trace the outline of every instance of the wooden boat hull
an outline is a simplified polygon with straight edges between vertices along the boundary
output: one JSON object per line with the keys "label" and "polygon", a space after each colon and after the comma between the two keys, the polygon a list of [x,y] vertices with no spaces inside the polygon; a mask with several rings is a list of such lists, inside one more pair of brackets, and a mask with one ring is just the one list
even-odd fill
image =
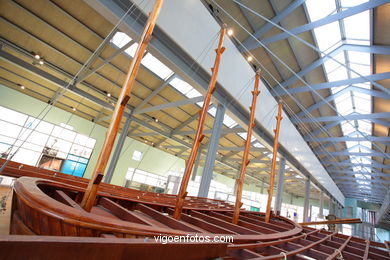
{"label": "wooden boat hull", "polygon": [[[272,216],[270,223],[264,223],[264,213],[242,211],[238,225],[231,224],[233,210],[231,206],[220,201],[197,198],[187,198],[183,212],[182,219],[178,221],[172,217],[175,196],[143,192],[107,184],[102,184],[97,201],[91,212],[86,212],[80,208],[79,204],[87,183],[84,179],[44,170],[28,166],[20,168],[20,165],[11,163],[6,169],[7,174],[21,177],[15,181],[12,209],[11,234],[40,235],[43,241],[53,242],[55,236],[70,237],[75,240],[81,239],[87,244],[96,245],[87,237],[103,237],[109,239],[118,239],[109,242],[123,246],[121,238],[138,238],[137,243],[143,241],[146,237],[152,239],[156,235],[207,235],[211,237],[230,234],[234,239],[234,243],[214,243],[225,247],[216,247],[210,244],[201,246],[206,254],[193,259],[202,259],[224,255],[224,259],[246,259],[250,258],[267,259],[283,259],[285,255],[297,259],[308,259],[306,257],[313,259],[336,259],[341,253],[345,259],[390,259],[388,245],[362,239],[301,226],[285,218]],[[24,244],[23,239],[11,238],[16,247]],[[57,243],[68,245],[68,240],[57,239]],[[190,250],[187,244],[183,245],[182,250]],[[22,177],[24,175],[41,177],[42,178]],[[173,246],[169,245],[172,250],[177,250]],[[221,249],[226,251],[221,255]],[[47,236],[54,236],[49,240]]]}

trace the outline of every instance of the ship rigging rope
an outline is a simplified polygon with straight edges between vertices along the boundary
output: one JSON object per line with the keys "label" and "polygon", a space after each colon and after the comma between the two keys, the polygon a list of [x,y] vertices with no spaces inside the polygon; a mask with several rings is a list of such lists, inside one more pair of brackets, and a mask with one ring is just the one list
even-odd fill
{"label": "ship rigging rope", "polygon": [[[301,127],[305,129],[307,134],[314,140],[316,140],[319,145],[319,147],[322,151],[333,159],[337,162],[337,160],[334,155],[331,154],[324,146],[321,142],[319,142],[316,136],[312,134],[311,130],[304,124],[303,123],[301,118],[296,115],[292,109],[287,103],[283,102],[284,103],[286,108],[290,111],[289,115],[297,120],[297,122],[302,123]],[[271,77],[275,82],[281,86],[281,83],[274,77],[272,73],[269,72],[255,56],[253,56],[254,58],[260,65]],[[296,102],[302,111],[307,111],[305,107],[290,93],[286,91],[284,87],[282,86],[283,90]],[[321,124],[314,120],[311,124],[312,124],[318,127],[321,131],[325,133],[329,136],[332,137],[327,131]],[[369,170],[360,163],[359,166],[361,166],[363,170],[369,174],[371,174]],[[235,37],[235,39],[246,51],[250,53],[244,45]],[[273,92],[276,97],[278,95],[277,94],[274,89],[275,88],[270,88],[271,92]],[[367,180],[365,181],[371,181],[366,177],[363,173],[363,179]],[[314,118],[308,111],[307,113],[309,117],[310,118]],[[264,79],[269,86],[271,86],[271,85],[267,80],[265,77]],[[332,141],[330,142],[334,145],[338,144]],[[386,187],[383,183],[382,185]],[[340,166],[336,167],[340,168]]]}
{"label": "ship rigging rope", "polygon": [[[12,145],[10,146],[9,150],[11,152],[17,141],[26,131],[31,130],[29,134],[23,139],[21,144],[18,147],[14,153],[10,153],[3,165],[0,168],[0,172],[2,172],[9,162],[20,149],[31,135],[36,129],[40,121],[44,119],[52,109],[59,98],[63,96],[76,81],[76,80],[79,75],[86,67],[96,54],[97,50],[101,48],[105,42],[105,38],[98,47],[90,56],[87,60],[78,71],[72,78],[68,84],[60,91],[55,93],[54,97],[50,101],[34,119],[31,125],[34,127],[31,129],[24,128],[19,134]],[[113,31],[117,29],[127,15],[131,15],[137,9],[135,4],[132,4],[115,25],[107,35],[106,38],[111,35]],[[77,108],[84,99],[84,96],[77,105]],[[74,114],[72,112],[67,122],[72,118]],[[140,7],[145,1],[146,0],[141,0]],[[135,19],[134,23],[139,19],[140,15]],[[38,122],[35,124],[36,120]]]}
{"label": "ship rigging rope", "polygon": [[[367,77],[354,70],[343,63],[337,60],[330,55],[320,50],[320,49],[304,40],[298,36],[286,29],[269,19],[259,13],[255,12],[255,11],[236,0],[231,0],[234,2],[238,5],[271,24],[279,29],[283,31],[292,37],[296,39],[305,45],[320,53],[322,55],[332,60],[337,63],[341,66],[345,67],[348,70],[354,73],[370,82],[377,87],[388,94],[390,94],[390,90],[389,90],[380,84],[373,81],[368,80]],[[306,82],[301,81],[304,83]]]}
{"label": "ship rigging rope", "polygon": [[[287,103],[283,102],[285,105],[286,109],[289,109],[290,113],[287,114],[289,114],[298,121],[300,122],[301,120],[301,118],[296,115]],[[327,150],[323,146],[321,142],[318,142],[321,150],[325,152],[327,155],[331,157],[337,161],[335,157]],[[266,72],[279,84],[280,84],[276,78],[258,61],[256,57],[254,57],[255,59]],[[304,123],[303,125],[302,123],[302,128],[305,128],[306,131],[313,139],[318,140],[315,135],[314,136]],[[303,111],[305,109],[296,99],[296,98],[289,93],[288,93],[291,97],[300,107]],[[269,85],[271,86],[269,82],[268,82],[266,78],[264,78],[265,82]],[[270,88],[271,92],[275,92],[273,88]],[[240,42],[237,38],[235,38],[237,42],[241,43]],[[317,125],[321,128],[322,128],[322,125],[320,124]],[[363,175],[365,180],[367,180],[367,177]],[[312,117],[310,113],[309,112],[309,116]],[[241,44],[241,46],[246,47]],[[337,144],[333,142],[331,142],[334,144]]]}
{"label": "ship rigging rope", "polygon": [[[300,108],[308,117],[313,119],[313,124],[317,125],[321,131],[328,135],[332,137],[332,135],[327,131],[323,127],[297,99],[290,93],[287,90],[260,62],[256,57],[257,56],[251,55],[258,63],[271,77],[282,89],[285,92],[293,99]],[[266,49],[270,54],[276,58],[304,83],[306,85],[311,88],[309,84],[306,82],[298,75],[285,63],[271,51],[268,47],[263,44],[229,13],[217,3],[213,0],[212,1],[236,23],[248,34],[256,41]],[[319,144],[321,150],[322,150],[333,158],[337,161],[335,157],[329,153],[329,151],[324,148],[322,143],[318,141],[318,140],[315,136],[311,137]],[[386,158],[390,158],[382,149],[373,142],[372,143]],[[362,133],[348,120],[346,120],[344,116],[340,115],[342,117],[347,121],[347,123],[351,125],[367,140],[366,136]],[[332,108],[338,115],[337,109],[335,108],[327,101],[321,96],[319,97]],[[234,37],[237,42],[247,51],[245,52],[252,53],[235,37]],[[366,170],[371,176],[371,172],[364,167],[363,168],[361,163],[359,164],[365,172]],[[362,175],[365,180],[370,181],[363,173]],[[276,91],[272,88],[268,88],[272,91]],[[292,113],[291,116],[296,116],[295,113]],[[301,118],[296,117],[300,122]],[[331,141],[335,146],[336,142]],[[287,108],[289,106],[284,102]],[[267,82],[267,81],[264,77],[263,79]],[[315,91],[318,95],[320,94]],[[369,196],[372,197],[372,195]]]}
{"label": "ship rigging rope", "polygon": [[[252,38],[257,42],[274,57],[284,66],[296,77],[309,88],[317,95],[318,95],[321,100],[335,111],[338,116],[342,118],[350,125],[365,139],[369,141],[366,135],[363,133],[354,125],[342,115],[336,109],[331,103],[326,100],[315,90],[300,76],[293,70],[265,45],[250,32],[236,19],[220,5],[214,0],[211,1],[225,13],[231,19],[240,27]],[[293,95],[277,80],[272,75],[272,77],[285,93],[289,95],[297,104],[301,109],[309,118],[313,119],[313,122],[321,126],[320,129],[323,129],[322,126]],[[385,158],[390,159],[390,155],[386,154],[381,147],[375,144],[375,142],[371,142],[373,146],[375,146],[379,151]],[[239,44],[245,48],[248,53],[252,53],[236,38],[235,38]],[[330,59],[334,60],[334,58],[324,53],[322,54],[326,56]],[[294,35],[290,32],[290,34],[296,38],[298,38],[302,41],[305,41]],[[254,55],[251,56],[260,64],[261,64]],[[322,53],[318,48],[312,46],[313,48]],[[359,75],[358,73],[348,68],[347,69]],[[329,135],[331,134],[326,131],[323,132]],[[282,28],[282,30],[287,31],[286,29]],[[269,72],[268,70],[268,74],[273,75]],[[270,22],[274,24],[271,20]]]}

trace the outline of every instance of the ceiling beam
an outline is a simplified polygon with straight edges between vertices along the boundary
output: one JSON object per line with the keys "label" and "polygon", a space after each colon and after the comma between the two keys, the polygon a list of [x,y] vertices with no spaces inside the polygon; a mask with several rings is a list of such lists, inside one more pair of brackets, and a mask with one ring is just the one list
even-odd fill
{"label": "ceiling beam", "polygon": [[149,107],[141,109],[136,109],[134,112],[134,114],[141,114],[146,113],[163,110],[164,109],[177,107],[196,103],[201,102],[205,99],[204,98],[203,96],[198,96],[200,97],[189,98],[185,98],[181,100],[163,104]]}
{"label": "ceiling beam", "polygon": [[366,120],[382,118],[380,119],[386,119],[390,118],[390,112],[380,112],[382,113],[378,113],[362,114],[354,113],[347,115],[343,115],[342,117],[338,115],[336,116],[326,116],[320,117],[306,118],[308,117],[297,119],[293,118],[291,119],[293,123],[302,123],[321,122],[325,122],[338,121],[338,122],[350,120]]}
{"label": "ceiling beam", "polygon": [[315,138],[311,137],[304,137],[305,140],[309,142],[337,142],[356,141],[368,141],[375,142],[390,143],[390,137],[382,137],[372,136],[356,137],[345,136],[341,137],[319,137]]}
{"label": "ceiling beam", "polygon": [[278,96],[283,96],[288,94],[294,94],[307,92],[333,88],[346,85],[350,85],[368,82],[375,83],[375,81],[385,80],[390,78],[390,72],[385,72],[381,73],[363,76],[351,78],[346,79],[337,81],[330,82],[326,82],[317,84],[310,85],[310,87],[306,86],[304,86],[286,89],[288,93],[284,90],[276,88],[275,92],[276,92]]}
{"label": "ceiling beam", "polygon": [[[388,3],[388,0],[372,0],[365,3],[347,9],[325,17],[319,20],[312,22],[306,24],[289,30],[289,32],[284,32],[261,40],[262,44],[268,45],[274,42],[279,41],[291,37],[291,35],[298,35],[302,33],[316,28],[345,18],[374,8],[384,4]],[[245,46],[248,50],[252,50],[261,47],[261,44],[255,41]]]}
{"label": "ceiling beam", "polygon": [[[298,0],[294,1],[282,11],[275,15],[271,20],[272,22],[276,24],[280,22],[287,16],[304,3],[307,0]],[[265,25],[264,25],[253,33],[253,36],[257,38],[258,39],[260,38],[271,29],[273,28],[273,24],[266,21]],[[243,43],[244,47],[250,46],[256,43],[256,42],[250,35]],[[244,12],[249,12],[247,9],[242,6],[241,1],[234,0],[239,7]],[[240,46],[240,51],[244,53],[244,48]]]}

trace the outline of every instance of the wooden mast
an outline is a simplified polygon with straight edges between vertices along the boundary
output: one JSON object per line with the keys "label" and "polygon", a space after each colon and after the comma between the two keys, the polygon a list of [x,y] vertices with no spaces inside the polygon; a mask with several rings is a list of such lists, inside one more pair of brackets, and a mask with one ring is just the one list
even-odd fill
{"label": "wooden mast", "polygon": [[173,217],[176,219],[180,219],[183,206],[185,198],[187,194],[187,188],[190,177],[193,169],[194,163],[196,159],[198,150],[201,143],[204,137],[203,132],[204,124],[207,114],[212,95],[214,91],[218,72],[220,63],[221,55],[225,49],[223,46],[224,38],[226,31],[226,27],[224,24],[220,31],[220,37],[218,47],[215,51],[216,51],[216,56],[214,66],[211,70],[212,70],[212,74],[207,93],[205,97],[204,102],[202,108],[199,113],[200,113],[197,129],[191,151],[188,161],[186,163],[186,167],[183,176],[179,192],[177,198],[174,212]]}
{"label": "wooden mast", "polygon": [[86,211],[90,211],[95,201],[98,188],[104,174],[118,131],[124,111],[131,95],[131,91],[135,81],[143,55],[151,39],[153,30],[164,0],[156,0],[154,7],[145,26],[145,27],[135,54],[130,66],[113,114],[105,139],[104,143],[100,152],[96,166],[83,198],[81,205]]}
{"label": "wooden mast", "polygon": [[242,205],[241,200],[243,187],[246,171],[247,166],[249,163],[248,157],[250,150],[252,134],[255,123],[254,124],[255,113],[257,98],[260,92],[258,89],[260,78],[260,71],[256,72],[254,89],[252,92],[253,97],[252,100],[252,104],[250,108],[250,117],[248,125],[247,135],[245,143],[245,147],[241,165],[240,173],[239,177],[236,181],[236,199],[233,216],[232,223],[237,224],[239,219],[240,209]]}
{"label": "wooden mast", "polygon": [[281,100],[278,104],[278,114],[276,118],[277,120],[276,129],[274,130],[275,134],[274,141],[273,153],[272,164],[271,170],[269,187],[268,194],[268,198],[266,211],[265,222],[269,224],[271,213],[271,207],[273,192],[274,183],[275,179],[277,157],[278,147],[278,138],[280,130],[280,123],[282,119],[282,105]]}

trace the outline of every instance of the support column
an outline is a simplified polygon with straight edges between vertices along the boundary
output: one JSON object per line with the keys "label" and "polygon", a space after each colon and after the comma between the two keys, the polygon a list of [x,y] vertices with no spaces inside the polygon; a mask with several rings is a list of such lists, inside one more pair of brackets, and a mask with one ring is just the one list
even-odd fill
{"label": "support column", "polygon": [[318,217],[320,218],[324,218],[323,214],[324,202],[324,195],[322,189],[320,192],[320,204],[319,213]]}
{"label": "support column", "polygon": [[309,222],[308,217],[309,208],[310,192],[311,183],[309,178],[308,178],[305,183],[305,194],[304,203],[303,218],[303,222]]}
{"label": "support column", "polygon": [[112,179],[113,174],[117,164],[127,136],[131,123],[131,114],[130,116],[126,118],[126,121],[118,141],[111,159],[111,161],[104,179],[105,184],[106,183],[110,183]]}
{"label": "support column", "polygon": [[276,214],[279,215],[280,215],[282,203],[283,191],[284,180],[285,170],[285,165],[286,163],[285,158],[281,158],[279,162],[278,181],[277,192],[275,202],[275,206],[274,206]]}
{"label": "support column", "polygon": [[208,195],[210,185],[212,177],[216,156],[219,144],[220,135],[226,108],[220,103],[217,108],[217,111],[215,116],[214,121],[211,137],[209,143],[208,150],[202,176],[198,194],[198,197],[207,197]]}

